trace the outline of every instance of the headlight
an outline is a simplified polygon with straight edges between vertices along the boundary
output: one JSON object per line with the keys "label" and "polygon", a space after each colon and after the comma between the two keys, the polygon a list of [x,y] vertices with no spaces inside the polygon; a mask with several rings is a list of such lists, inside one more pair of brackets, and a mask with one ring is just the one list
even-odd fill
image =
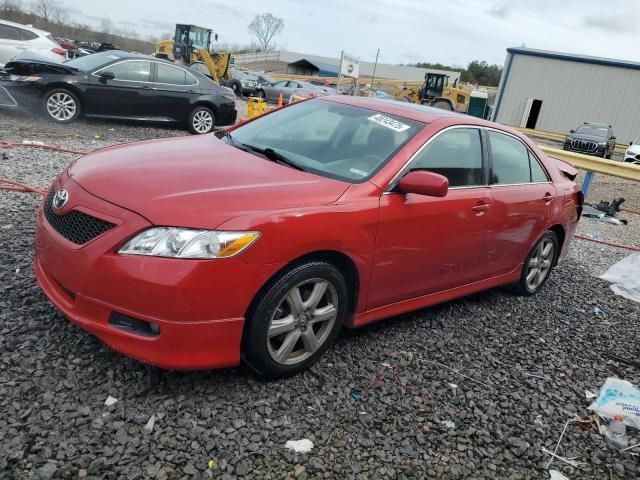
{"label": "headlight", "polygon": [[201,230],[164,227],[158,227],[145,230],[128,241],[117,253],[121,254],[196,259],[228,258],[240,253],[255,241],[260,236],[259,232],[240,232]]}

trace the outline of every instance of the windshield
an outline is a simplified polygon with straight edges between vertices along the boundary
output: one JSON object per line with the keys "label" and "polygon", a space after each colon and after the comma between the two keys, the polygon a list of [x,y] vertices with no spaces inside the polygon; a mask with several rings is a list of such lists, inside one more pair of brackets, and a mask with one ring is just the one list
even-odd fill
{"label": "windshield", "polygon": [[82,71],[90,71],[120,58],[122,58],[114,52],[111,51],[105,52],[96,53],[80,57],[64,62],[67,65]]}
{"label": "windshield", "polygon": [[575,134],[576,133],[584,135],[588,135],[602,137],[607,137],[608,133],[608,127],[602,126],[587,125],[583,125],[576,128]]}
{"label": "windshield", "polygon": [[261,149],[272,149],[297,167],[323,176],[356,183],[367,180],[385,164],[389,158],[412,138],[424,127],[423,123],[358,107],[328,101],[312,100],[299,103],[257,119],[232,131],[233,142],[238,145],[244,144]]}
{"label": "windshield", "polygon": [[258,75],[258,81],[261,83],[268,83],[270,84],[275,82],[275,80],[271,77],[264,75]]}

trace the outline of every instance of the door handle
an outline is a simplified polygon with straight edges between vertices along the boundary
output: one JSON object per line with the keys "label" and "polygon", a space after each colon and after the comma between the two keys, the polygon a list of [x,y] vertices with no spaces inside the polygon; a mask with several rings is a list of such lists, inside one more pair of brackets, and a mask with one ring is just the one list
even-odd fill
{"label": "door handle", "polygon": [[489,210],[491,206],[489,205],[491,204],[484,203],[480,203],[482,204],[478,204],[472,207],[472,211],[477,212],[483,212]]}
{"label": "door handle", "polygon": [[543,198],[543,200],[545,203],[546,204],[550,203],[552,201],[553,197],[550,193],[546,192]]}

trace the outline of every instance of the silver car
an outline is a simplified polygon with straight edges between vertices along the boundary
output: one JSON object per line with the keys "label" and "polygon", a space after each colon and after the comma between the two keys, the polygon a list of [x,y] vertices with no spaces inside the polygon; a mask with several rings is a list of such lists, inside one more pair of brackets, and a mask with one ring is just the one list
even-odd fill
{"label": "silver car", "polygon": [[306,97],[319,95],[323,93],[314,86],[305,82],[293,80],[281,80],[271,84],[259,85],[257,94],[260,98],[264,98],[269,102],[277,102],[281,93],[283,97],[283,103],[285,104],[289,103],[290,97],[295,94],[296,95]]}

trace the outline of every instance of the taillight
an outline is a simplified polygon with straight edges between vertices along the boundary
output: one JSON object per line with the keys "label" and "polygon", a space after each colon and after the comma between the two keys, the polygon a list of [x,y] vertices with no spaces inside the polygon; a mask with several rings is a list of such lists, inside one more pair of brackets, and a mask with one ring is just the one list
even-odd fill
{"label": "taillight", "polygon": [[51,51],[54,53],[58,55],[65,56],[66,52],[64,49],[55,47]]}

